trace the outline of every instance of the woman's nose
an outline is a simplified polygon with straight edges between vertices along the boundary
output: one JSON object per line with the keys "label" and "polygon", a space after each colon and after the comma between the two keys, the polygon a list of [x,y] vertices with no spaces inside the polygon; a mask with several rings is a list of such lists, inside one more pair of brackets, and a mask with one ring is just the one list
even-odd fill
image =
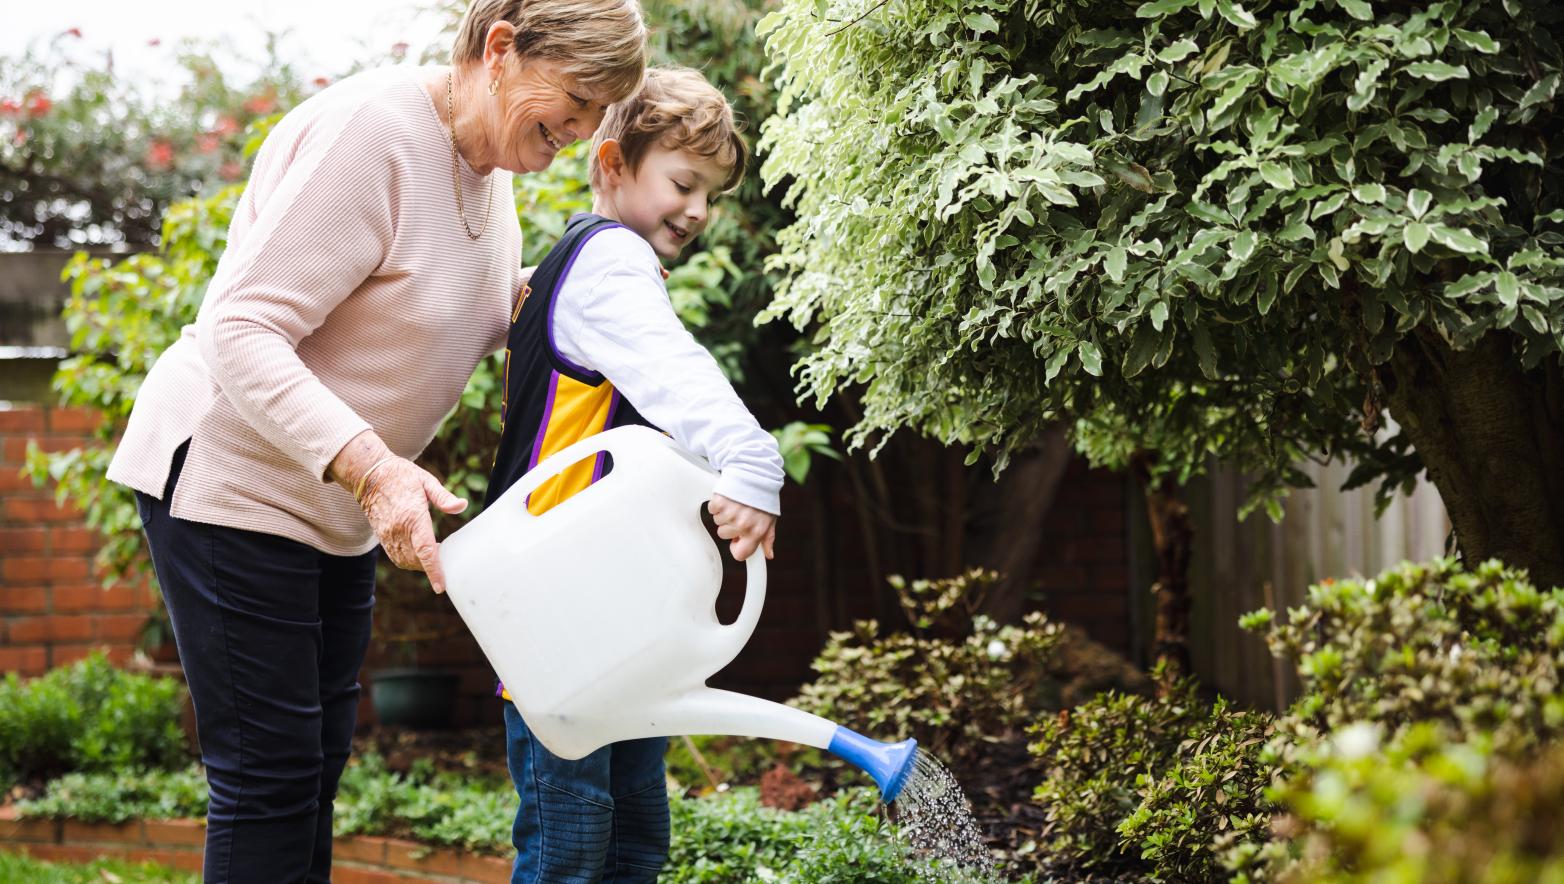
{"label": "woman's nose", "polygon": [[606,107],[602,108],[593,107],[582,111],[568,123],[569,130],[574,139],[583,140],[592,138],[606,114]]}

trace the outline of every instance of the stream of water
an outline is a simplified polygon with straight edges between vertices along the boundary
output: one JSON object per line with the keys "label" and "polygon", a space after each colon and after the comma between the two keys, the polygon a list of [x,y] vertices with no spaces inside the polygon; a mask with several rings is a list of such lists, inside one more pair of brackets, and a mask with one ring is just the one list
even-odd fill
{"label": "stream of water", "polygon": [[901,835],[919,858],[933,861],[939,875],[936,880],[948,883],[992,880],[995,873],[994,861],[976,824],[971,805],[953,774],[940,762],[920,749],[915,753],[914,766],[902,790],[889,809]]}

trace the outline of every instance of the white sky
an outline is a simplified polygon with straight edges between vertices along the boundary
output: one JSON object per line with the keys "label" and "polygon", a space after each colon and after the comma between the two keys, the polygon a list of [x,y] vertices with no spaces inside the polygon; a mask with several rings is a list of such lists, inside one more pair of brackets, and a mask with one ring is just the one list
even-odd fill
{"label": "white sky", "polygon": [[217,56],[219,67],[242,81],[253,70],[245,62],[264,58],[265,32],[287,32],[280,45],[281,54],[296,65],[304,79],[341,74],[355,62],[384,60],[393,44],[405,40],[415,53],[435,40],[442,22],[417,0],[140,0],[0,0],[0,56],[14,56],[32,46],[40,51],[61,32],[73,27],[81,29],[82,39],[67,38],[71,56],[84,59],[112,50],[116,72],[166,79],[172,48],[184,37],[228,40],[235,57]]}

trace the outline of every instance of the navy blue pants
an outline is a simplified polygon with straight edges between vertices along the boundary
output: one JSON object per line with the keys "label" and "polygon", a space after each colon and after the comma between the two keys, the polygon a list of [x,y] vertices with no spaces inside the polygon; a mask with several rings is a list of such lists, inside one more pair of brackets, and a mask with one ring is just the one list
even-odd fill
{"label": "navy blue pants", "polygon": [[175,456],[162,501],[137,492],[138,507],[192,697],[210,793],[203,880],[207,882],[325,882],[330,880],[333,801],[350,750],[360,690],[357,677],[369,643],[376,553],[337,557],[285,538],[172,518],[169,506],[187,448],[183,445]]}
{"label": "navy blue pants", "polygon": [[590,884],[594,882],[655,882],[669,852],[670,814],[664,763],[668,739],[660,737],[625,741],[608,745],[579,760],[564,760],[552,754],[533,735],[512,703],[504,702],[509,770],[521,801],[513,828],[513,842],[517,849],[512,884]]}

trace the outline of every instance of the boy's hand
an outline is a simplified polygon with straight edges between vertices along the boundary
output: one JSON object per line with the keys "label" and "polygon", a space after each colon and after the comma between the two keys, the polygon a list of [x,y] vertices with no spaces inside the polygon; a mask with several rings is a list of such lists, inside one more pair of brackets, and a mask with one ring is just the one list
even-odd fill
{"label": "boy's hand", "polygon": [[773,558],[776,516],[766,512],[737,502],[719,494],[713,496],[707,506],[717,528],[718,537],[730,541],[730,551],[736,561],[745,561],[759,548],[768,560]]}

